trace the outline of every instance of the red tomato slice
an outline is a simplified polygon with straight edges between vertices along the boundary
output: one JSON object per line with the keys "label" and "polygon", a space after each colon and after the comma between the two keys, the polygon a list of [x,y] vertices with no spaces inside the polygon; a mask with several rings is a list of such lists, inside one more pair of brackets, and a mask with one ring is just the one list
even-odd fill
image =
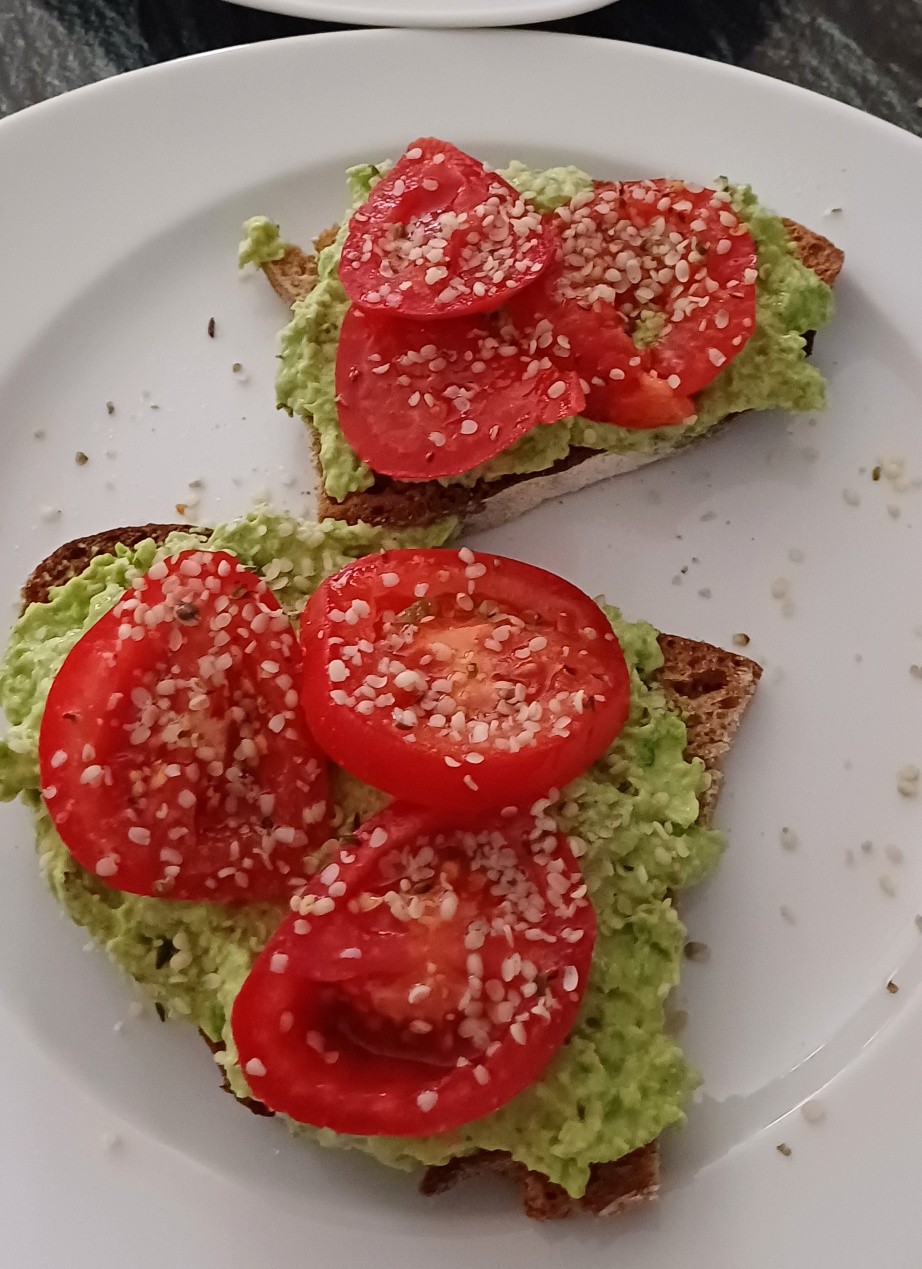
{"label": "red tomato slice", "polygon": [[329,837],[326,762],[307,731],[299,705],[300,652],[288,619],[265,583],[224,552],[189,551],[153,566],[74,646],[51,684],[40,731],[39,758],[44,799],[57,831],[77,861],[112,889],[183,900],[263,901],[284,899],[305,883],[305,858]]}
{"label": "red tomato slice", "polygon": [[562,264],[555,280],[555,298],[592,308],[601,303],[618,312],[631,335],[641,317],[660,314],[663,330],[648,348],[649,366],[671,389],[687,398],[702,389],[740,350],[755,329],[756,246],[748,228],[733,209],[727,193],[662,179],[599,185],[554,213],[560,230]]}
{"label": "red tomato slice", "polygon": [[446,142],[426,137],[414,142],[393,169],[374,188],[366,202],[353,213],[341,257],[340,276],[349,298],[369,312],[387,312],[413,319],[443,318],[492,311],[540,275],[553,255],[553,238],[542,216],[529,206],[511,185],[475,159]]}
{"label": "red tomato slice", "polygon": [[554,294],[562,272],[556,266],[537,286],[513,302],[512,313],[524,325],[529,310],[539,319],[531,318],[529,352],[545,347],[556,360],[564,356],[569,367],[578,374],[586,399],[582,414],[591,420],[637,429],[655,428],[677,424],[694,416],[695,404],[668,385],[653,371],[650,350],[640,350],[627,332],[622,316],[609,304],[596,300],[589,308],[572,299],[560,299]]}
{"label": "red tomato slice", "polygon": [[585,403],[578,376],[540,353],[530,354],[508,317],[485,317],[419,324],[387,316],[370,315],[353,306],[346,312],[337,349],[336,380],[339,421],[348,444],[375,472],[401,480],[420,481],[464,473],[495,456],[536,426],[579,413]]}
{"label": "red tomato slice", "polygon": [[630,680],[621,649],[601,609],[581,591],[555,575],[519,561],[463,550],[398,550],[359,559],[322,584],[310,599],[302,616],[301,635],[305,669],[302,696],[309,725],[324,751],[354,775],[393,796],[451,813],[473,813],[514,804],[520,807],[581,774],[604,752],[623,727],[629,712]]}
{"label": "red tomato slice", "polygon": [[447,1131],[492,1112],[539,1078],[572,1029],[589,976],[597,923],[577,861],[552,820],[521,816],[483,821],[466,829],[451,827],[438,813],[395,804],[367,823],[309,885],[256,962],[234,1002],[231,1025],[241,1064],[255,1098],[301,1122],[347,1134],[414,1137]]}

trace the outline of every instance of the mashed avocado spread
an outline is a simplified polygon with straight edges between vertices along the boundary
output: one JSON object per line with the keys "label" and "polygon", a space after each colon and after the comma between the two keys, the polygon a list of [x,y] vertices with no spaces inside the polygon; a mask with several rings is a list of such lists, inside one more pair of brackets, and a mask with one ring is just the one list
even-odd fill
{"label": "mashed avocado spread", "polygon": [[[631,715],[623,734],[591,771],[566,788],[551,812],[574,838],[599,919],[591,980],[579,1022],[543,1079],[497,1112],[450,1134],[418,1139],[354,1138],[297,1127],[298,1131],[326,1144],[363,1149],[388,1165],[436,1164],[476,1149],[504,1150],[579,1196],[585,1189],[591,1162],[615,1159],[655,1138],[665,1127],[683,1120],[683,1100],[696,1081],[664,1025],[664,1001],[678,979],[683,930],[669,895],[699,880],[716,863],[721,847],[718,835],[697,825],[699,798],[709,779],[699,760],[685,760],[686,726],[668,707],[655,678],[663,659],[652,626],[625,621],[615,609],[606,609],[632,671]],[[225,1048],[217,1057],[235,1094],[247,1096],[247,1083],[238,1064],[229,1025],[231,1005],[249,968],[286,910],[275,906],[223,907],[126,895],[107,889],[71,858],[42,807],[36,748],[43,707],[52,678],[72,645],[156,559],[201,542],[176,532],[161,549],[151,541],[95,559],[85,572],[54,592],[49,603],[31,605],[15,625],[0,671],[0,700],[10,727],[0,750],[0,796],[8,800],[21,793],[35,814],[40,868],[52,892],[69,914],[172,1017],[187,1019]],[[439,545],[452,534],[452,522],[426,530],[394,532],[333,521],[310,525],[260,511],[235,524],[216,529],[204,547],[231,551],[261,574],[293,615],[322,578],[362,554],[398,545]],[[338,772],[334,784],[343,831],[381,805],[381,795]]]}
{"label": "mashed avocado spread", "polygon": [[[819,329],[832,318],[832,290],[795,257],[781,220],[761,206],[749,187],[729,186],[734,208],[746,220],[757,245],[758,265],[756,330],[742,350],[698,396],[696,421],[676,428],[636,431],[575,417],[533,429],[510,448],[473,471],[448,479],[466,484],[544,470],[565,457],[572,446],[608,452],[647,454],[681,445],[706,432],[730,414],[753,409],[815,410],[825,405],[825,383],[819,371],[806,360],[803,332]],[[318,254],[318,283],[308,296],[294,305],[292,320],[282,333],[277,387],[278,405],[307,420],[317,433],[325,491],[336,501],[372,485],[375,476],[350,448],[340,429],[335,400],[334,369],[339,330],[349,301],[337,274],[347,221],[345,217],[337,239]],[[502,173],[538,211],[550,212],[592,186],[589,175],[572,166],[539,171],[515,161]],[[239,262],[258,264],[280,258],[284,251],[277,226],[259,216],[246,222]],[[347,173],[354,207],[363,202],[387,166],[362,165]]]}

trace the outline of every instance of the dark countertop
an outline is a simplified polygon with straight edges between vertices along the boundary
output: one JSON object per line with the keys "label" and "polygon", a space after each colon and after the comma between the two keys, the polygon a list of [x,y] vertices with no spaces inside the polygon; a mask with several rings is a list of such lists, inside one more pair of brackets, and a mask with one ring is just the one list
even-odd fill
{"label": "dark countertop", "polygon": [[[840,99],[922,135],[922,5],[919,0],[621,0],[593,13],[547,25],[549,29],[597,35],[681,50],[760,71]],[[45,98],[119,72],[209,49],[336,27],[244,9],[220,0],[0,0],[0,117]]]}

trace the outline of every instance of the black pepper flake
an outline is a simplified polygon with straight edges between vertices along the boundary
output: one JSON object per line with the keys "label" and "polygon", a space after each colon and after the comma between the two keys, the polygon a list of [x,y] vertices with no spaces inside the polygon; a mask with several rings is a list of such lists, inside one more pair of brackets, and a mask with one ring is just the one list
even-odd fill
{"label": "black pepper flake", "polygon": [[792,1153],[791,1147],[784,1142],[778,1144],[776,1148],[779,1153],[786,1157],[790,1157]]}
{"label": "black pepper flake", "polygon": [[886,985],[887,990],[890,994],[894,994],[898,993],[899,989],[898,985],[892,980],[889,980]]}
{"label": "black pepper flake", "polygon": [[164,968],[175,953],[176,949],[170,939],[163,939],[159,944],[156,950],[155,957],[155,966],[158,970]]}
{"label": "black pepper flake", "polygon": [[882,469],[880,465],[876,465],[872,470],[872,480],[876,482],[880,480],[882,472]]}
{"label": "black pepper flake", "polygon": [[179,621],[189,624],[195,622],[199,616],[199,609],[194,604],[188,603],[183,603],[177,606],[176,612],[176,616]]}
{"label": "black pepper flake", "polygon": [[82,451],[76,451],[75,460],[78,465],[82,466],[87,464],[89,460],[88,455]]}
{"label": "black pepper flake", "polygon": [[115,404],[111,400],[106,402],[106,408],[107,414],[112,415],[115,413]]}
{"label": "black pepper flake", "polygon": [[166,1012],[164,1006],[159,1001],[156,1002],[154,1007],[158,1017],[162,1023],[166,1021]]}
{"label": "black pepper flake", "polygon": [[215,337],[216,327],[215,317],[211,317],[208,322],[207,331],[208,336],[213,339]]}

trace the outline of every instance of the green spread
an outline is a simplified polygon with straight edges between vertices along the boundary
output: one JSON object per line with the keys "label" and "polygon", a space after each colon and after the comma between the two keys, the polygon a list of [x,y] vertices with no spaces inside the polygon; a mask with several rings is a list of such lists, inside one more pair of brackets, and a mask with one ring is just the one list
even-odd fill
{"label": "green spread", "polygon": [[[781,220],[760,206],[750,188],[730,187],[734,207],[746,220],[755,239],[758,256],[756,331],[736,358],[726,366],[697,398],[698,412],[694,422],[678,427],[645,431],[594,423],[579,416],[536,428],[509,449],[478,468],[452,480],[466,484],[548,469],[576,446],[615,453],[647,455],[673,449],[706,432],[730,414],[751,409],[813,410],[823,407],[826,389],[821,373],[806,360],[803,332],[819,329],[831,319],[832,291],[796,258]],[[280,406],[308,421],[317,434],[325,490],[336,501],[372,485],[375,476],[350,448],[340,430],[335,400],[334,371],[339,331],[348,301],[337,272],[345,232],[318,255],[318,283],[309,295],[294,305],[292,320],[282,333],[277,395]],[[591,186],[591,177],[572,166],[539,171],[514,161],[502,174],[540,211],[551,211]],[[276,229],[271,249],[278,250],[278,228],[258,217],[247,222],[248,235],[241,247],[241,259],[259,261],[268,230]],[[355,204],[362,202],[385,167],[366,165],[349,170],[349,187]]]}
{"label": "green spread", "polygon": [[[662,659],[654,629],[643,623],[626,623],[614,609],[606,609],[632,671],[631,721],[605,757],[564,791],[552,813],[583,848],[582,862],[600,923],[592,975],[580,1021],[544,1078],[499,1111],[456,1132],[423,1139],[361,1139],[297,1128],[325,1144],[363,1149],[393,1167],[439,1162],[479,1148],[504,1150],[579,1196],[585,1187],[591,1162],[619,1158],[683,1118],[683,1102],[695,1080],[664,1025],[664,1000],[677,981],[683,932],[669,895],[703,877],[720,855],[719,836],[697,826],[698,798],[709,780],[700,761],[685,761],[686,726],[669,708],[655,678]],[[11,727],[0,749],[0,795],[7,800],[21,793],[35,813],[41,870],[52,892],[72,917],[173,1017],[187,1018],[225,1049],[217,1057],[235,1094],[249,1092],[236,1058],[228,1021],[231,1005],[251,963],[284,913],[276,906],[233,909],[124,895],[105,888],[71,859],[42,807],[38,789],[37,738],[46,693],[57,667],[81,633],[113,605],[129,582],[158,558],[192,544],[192,537],[177,532],[159,550],[152,541],[96,559],[85,572],[54,592],[49,603],[31,606],[15,625],[0,673],[0,700]],[[205,548],[228,549],[260,571],[293,615],[323,577],[357,556],[389,546],[443,543],[455,527],[449,521],[435,529],[392,533],[363,525],[305,524],[259,512],[236,524],[215,530]],[[339,772],[334,783],[341,821],[349,827],[381,804],[380,795]]]}
{"label": "green spread", "polygon": [[238,254],[238,263],[241,268],[247,265],[259,266],[282,259],[286,251],[286,244],[281,240],[279,225],[260,215],[247,220],[244,225],[245,238],[240,243]]}

